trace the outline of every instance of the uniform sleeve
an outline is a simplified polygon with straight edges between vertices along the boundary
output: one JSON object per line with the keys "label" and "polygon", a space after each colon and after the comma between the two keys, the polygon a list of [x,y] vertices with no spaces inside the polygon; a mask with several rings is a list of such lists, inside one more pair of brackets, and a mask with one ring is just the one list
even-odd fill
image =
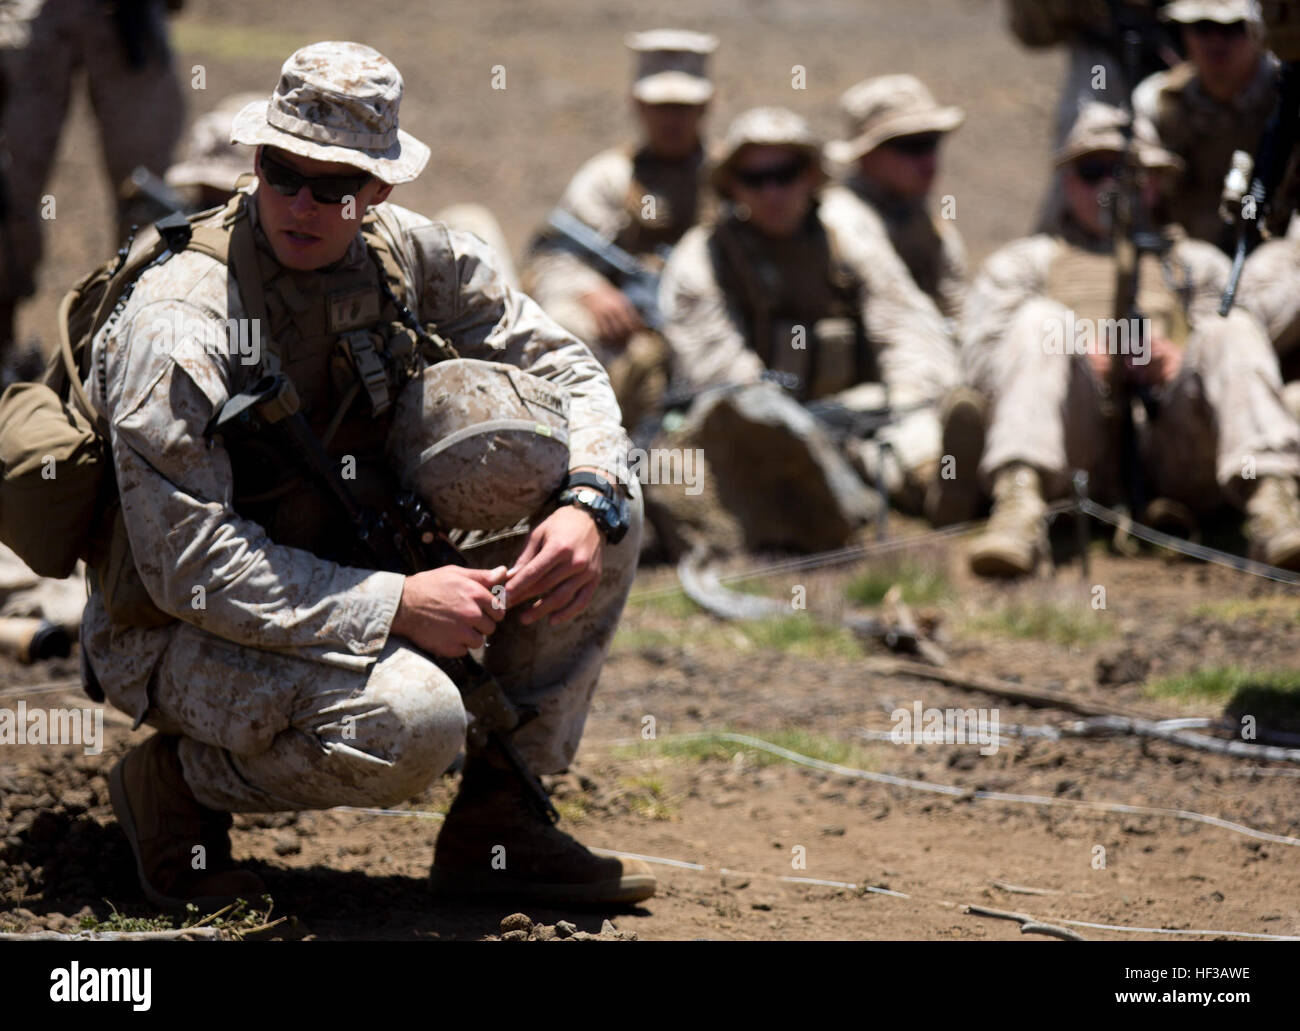
{"label": "uniform sleeve", "polygon": [[837,252],[861,284],[860,306],[867,335],[875,351],[882,378],[896,404],[936,399],[958,382],[958,353],[945,322],[933,301],[919,288],[889,240],[884,224],[868,207],[838,188],[828,193],[820,209],[823,222],[836,239]]}
{"label": "uniform sleeve", "polygon": [[950,322],[953,338],[956,339],[961,321],[966,296],[969,286],[969,267],[968,256],[960,233],[948,221],[939,219],[939,228],[942,244],[938,289],[941,312]]}
{"label": "uniform sleeve", "polygon": [[1297,257],[1297,244],[1290,237],[1263,244],[1252,253],[1245,263],[1236,302],[1260,319],[1279,354],[1289,353],[1300,341],[1300,267]]}
{"label": "uniform sleeve", "polygon": [[738,321],[716,279],[707,244],[707,229],[697,227],[687,232],[673,252],[664,269],[660,283],[659,304],[665,320],[664,334],[671,348],[674,380],[689,391],[722,385],[757,381],[765,368],[759,356],[747,346]]}
{"label": "uniform sleeve", "polygon": [[966,298],[961,346],[963,365],[968,372],[998,343],[1018,310],[1028,301],[1046,295],[1047,273],[1056,244],[1050,236],[1042,235],[1006,245],[990,257],[977,275]]}
{"label": "uniform sleeve", "polygon": [[108,360],[110,394],[107,405],[113,458],[126,528],[141,580],[160,610],[228,640],[260,648],[322,647],[371,656],[384,647],[405,579],[401,575],[344,567],[300,550],[272,544],[261,526],[240,517],[233,509],[232,471],[227,451],[205,438],[205,428],[229,395],[231,367],[206,342],[224,339],[225,323],[211,310],[187,301],[169,300],[143,304],[125,326]]}
{"label": "uniform sleeve", "polygon": [[492,252],[474,236],[425,222],[406,229],[403,249],[411,265],[420,319],[433,322],[463,357],[511,364],[565,388],[570,396],[570,467],[592,466],[617,478],[625,468],[629,442],[621,424],[621,413],[606,372],[585,344],[563,330],[530,297],[510,286],[501,275]]}
{"label": "uniform sleeve", "polygon": [[1176,261],[1182,265],[1188,280],[1188,319],[1190,326],[1194,328],[1211,320],[1219,320],[1218,309],[1230,272],[1231,262],[1217,247],[1199,240],[1182,239],[1173,252]]}

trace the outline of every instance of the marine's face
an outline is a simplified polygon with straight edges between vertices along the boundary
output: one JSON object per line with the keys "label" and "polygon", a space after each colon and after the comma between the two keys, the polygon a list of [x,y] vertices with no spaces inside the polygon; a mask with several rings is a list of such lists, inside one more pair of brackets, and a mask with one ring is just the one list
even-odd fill
{"label": "marine's face", "polygon": [[[255,195],[260,223],[279,263],[287,268],[304,271],[322,268],[342,259],[356,235],[367,207],[385,200],[393,188],[347,164],[319,161],[269,147],[258,147],[256,162],[259,185]],[[295,176],[326,180],[318,183],[294,183]],[[280,191],[299,186],[290,196]],[[317,198],[339,198],[339,204]]]}
{"label": "marine's face", "polygon": [[744,147],[731,165],[730,190],[733,201],[748,212],[748,221],[764,235],[778,238],[791,236],[797,232],[807,215],[818,183],[818,176],[813,164],[803,151],[791,147],[771,145],[751,145]]}
{"label": "marine's face", "polygon": [[[1067,207],[1077,224],[1093,235],[1101,237],[1110,233],[1110,214],[1106,207],[1111,204],[1122,171],[1123,155],[1114,151],[1099,151],[1082,155],[1066,167],[1063,182]],[[1160,178],[1156,171],[1147,168],[1141,175],[1141,201],[1149,211],[1158,202],[1160,191]]]}
{"label": "marine's face", "polygon": [[1253,74],[1260,52],[1259,45],[1244,20],[1224,25],[1206,20],[1184,26],[1183,36],[1189,57],[1202,75],[1221,81],[1245,81]]}
{"label": "marine's face", "polygon": [[923,200],[931,190],[938,171],[938,149],[943,137],[938,133],[920,133],[895,138],[882,143],[860,159],[859,168],[863,175],[899,198],[911,201]]}
{"label": "marine's face", "polygon": [[700,142],[700,128],[708,104],[701,105],[674,103],[650,104],[640,101],[635,101],[648,147],[658,157],[669,160],[681,160],[693,154]]}

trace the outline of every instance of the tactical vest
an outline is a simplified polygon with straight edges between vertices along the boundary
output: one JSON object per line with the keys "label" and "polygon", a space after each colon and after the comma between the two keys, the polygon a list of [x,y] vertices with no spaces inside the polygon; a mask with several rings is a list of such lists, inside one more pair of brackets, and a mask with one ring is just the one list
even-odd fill
{"label": "tactical vest", "polygon": [[[401,231],[383,224],[383,216],[373,208],[362,221],[365,260],[332,270],[294,271],[280,265],[266,246],[254,246],[258,277],[252,290],[238,279],[248,316],[262,310],[264,358],[256,373],[283,371],[294,384],[304,416],[330,456],[337,460],[356,502],[375,511],[390,511],[399,485],[384,456],[396,396],[407,381],[428,364],[456,354],[429,330],[417,326],[401,298],[404,281],[390,244]],[[355,535],[288,457],[255,438],[228,442],[234,481],[233,506],[240,516],[261,524],[273,542],[341,562],[360,562]]]}
{"label": "tactical vest", "polygon": [[[1046,294],[1074,312],[1076,338],[1085,320],[1090,320],[1095,335],[1115,317],[1116,262],[1112,253],[1090,251],[1063,241],[1048,269]],[[1142,254],[1139,266],[1138,311],[1151,321],[1151,329],[1181,347],[1185,345],[1189,330],[1187,315],[1191,290],[1186,269],[1172,257],[1172,250],[1162,257],[1151,253]],[[1132,327],[1127,327],[1128,339],[1132,340]]]}
{"label": "tactical vest", "polygon": [[1199,89],[1195,66],[1188,61],[1171,70],[1158,99],[1157,128],[1163,145],[1183,159],[1186,165],[1169,200],[1169,216],[1195,238],[1206,240],[1230,252],[1234,243],[1234,230],[1219,218],[1218,209],[1225,174],[1235,149],[1254,153],[1274,104],[1275,91],[1259,89],[1254,81],[1250,87],[1252,104],[1244,111],[1235,104],[1223,104],[1212,100]]}
{"label": "tactical vest", "polygon": [[713,229],[708,244],[715,275],[731,310],[739,312],[747,345],[756,352],[769,370],[785,374],[795,396],[802,400],[815,399],[879,377],[861,316],[861,281],[840,258],[814,207],[802,229],[791,238],[771,239],[731,216]]}
{"label": "tactical vest", "polygon": [[645,148],[628,151],[633,172],[623,201],[628,222],[613,241],[629,253],[641,258],[653,257],[659,247],[673,247],[689,228],[710,218],[713,206],[712,193],[707,187],[707,169],[702,151],[684,160],[667,160],[657,157]]}

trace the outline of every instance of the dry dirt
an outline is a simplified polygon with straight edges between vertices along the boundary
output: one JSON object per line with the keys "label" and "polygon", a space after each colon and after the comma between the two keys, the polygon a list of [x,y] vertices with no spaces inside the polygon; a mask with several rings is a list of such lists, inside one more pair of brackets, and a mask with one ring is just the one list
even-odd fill
{"label": "dry dirt", "polygon": [[[674,752],[673,736],[727,730],[848,749],[845,765],[923,782],[1047,797],[1199,811],[1276,836],[1300,837],[1295,765],[1229,759],[1135,738],[1016,740],[985,757],[977,746],[901,745],[863,739],[860,729],[888,730],[895,707],[997,707],[1002,724],[1061,724],[1077,716],[864,669],[881,647],[806,629],[793,637],[721,624],[672,597],[669,569],[643,570],[595,703],[577,766],[553,785],[570,827],[587,843],[696,865],[659,866],[660,894],[628,911],[526,910],[537,923],[595,934],[664,938],[1028,938],[1011,922],[962,913],[963,902],[1103,925],[1300,935],[1297,840],[1288,845],[1170,817],[948,797],[805,768],[722,743],[701,758]],[[191,0],[177,26],[183,66],[204,65],[208,90],[193,97],[196,114],[233,90],[270,88],[280,60],[297,45],[321,38],[360,38],[392,56],[408,80],[404,125],[434,147],[429,172],[396,199],[420,210],[464,199],[491,204],[517,250],[581,159],[624,135],[625,31],[651,26],[633,9],[560,2],[386,3],[387,20],[359,4]],[[948,149],[942,190],[958,197],[958,223],[976,257],[1028,229],[1045,176],[1044,150],[1061,57],[1023,52],[1003,32],[1001,5],[989,0],[715,2],[705,18],[696,5],[675,1],[657,5],[652,22],[713,30],[721,36],[714,131],[751,103],[785,103],[836,133],[835,96],[866,74],[911,70],[970,115]],[[1097,554],[1087,585],[1075,565],[1015,589],[972,583],[962,572],[960,545],[928,543],[916,558],[950,575],[952,595],[917,607],[942,630],[951,666],[1155,715],[1221,715],[1226,704],[1149,698],[1142,682],[1201,666],[1292,670],[1300,625],[1294,593],[1224,570]],[[498,936],[515,906],[435,907],[424,889],[432,842],[455,781],[447,777],[395,816],[346,811],[237,817],[234,847],[268,882],[285,937],[467,939]],[[108,806],[105,772],[136,737],[109,712],[104,752],[7,747],[0,756],[0,930],[76,929],[83,916],[152,915],[135,884],[127,847]],[[58,294],[111,247],[97,159],[83,105],[65,136],[53,189],[59,200],[40,297],[23,314],[24,333],[45,336]],[[806,586],[809,612],[828,619],[841,609],[843,584],[879,559],[846,569],[766,575],[759,586],[774,598]],[[76,703],[76,692],[33,693],[41,683],[75,676],[73,660],[34,668],[0,665],[1,705],[15,707],[24,684],[29,704]],[[1058,610],[1077,643],[1017,637],[996,614]],[[619,740],[639,737],[652,716],[657,741],[630,749]],[[1159,937],[1075,927],[1086,938]],[[790,90],[791,67],[807,67],[807,91]],[[507,90],[489,89],[494,64],[507,68]],[[1106,587],[1106,609],[1091,608],[1093,584]],[[1294,730],[1295,713],[1283,704],[1272,717]]]}

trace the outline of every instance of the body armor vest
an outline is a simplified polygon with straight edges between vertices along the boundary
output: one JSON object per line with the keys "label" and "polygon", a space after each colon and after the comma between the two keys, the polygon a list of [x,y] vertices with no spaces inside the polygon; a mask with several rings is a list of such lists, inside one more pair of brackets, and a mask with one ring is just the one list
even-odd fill
{"label": "body armor vest", "polygon": [[860,177],[855,177],[846,185],[878,214],[885,226],[891,245],[906,266],[914,282],[931,299],[945,316],[954,317],[956,312],[945,310],[948,301],[939,290],[944,268],[944,240],[934,219],[923,203],[900,202]]}
{"label": "body armor vest", "polygon": [[814,209],[801,230],[792,237],[772,240],[731,216],[721,222],[710,235],[709,247],[715,274],[732,310],[739,312],[747,345],[758,354],[768,369],[789,376],[793,394],[801,400],[812,400],[878,377],[861,316],[861,282],[836,256],[834,244]]}
{"label": "body armor vest", "polygon": [[[391,512],[399,485],[384,456],[397,392],[421,367],[455,353],[436,350],[439,340],[416,332],[404,320],[399,293],[401,278],[387,240],[381,235],[373,212],[362,221],[364,251],[358,260],[355,248],[334,270],[296,271],[281,267],[259,234],[255,252],[266,319],[261,331],[263,355],[260,367],[250,371],[249,383],[264,373],[282,371],[294,383],[304,417],[339,467],[355,500],[366,509]],[[354,533],[297,467],[294,457],[272,449],[264,441],[246,438],[227,442],[234,479],[234,507],[240,516],[259,523],[276,544],[307,550],[320,557],[342,562],[359,559]],[[241,283],[241,296],[256,295]]]}
{"label": "body armor vest", "polygon": [[[1085,319],[1091,320],[1094,328],[1107,324],[1099,320],[1115,320],[1116,262],[1112,253],[1091,251],[1063,242],[1049,266],[1046,289],[1047,295],[1074,312],[1076,331]],[[1137,309],[1143,317],[1150,319],[1151,329],[1181,347],[1185,345],[1189,330],[1187,315],[1190,288],[1185,271],[1169,252],[1163,257],[1146,252],[1140,258]],[[1128,327],[1130,345],[1136,342],[1132,327]],[[1099,343],[1105,343],[1103,335],[1098,335]]]}
{"label": "body armor vest", "polygon": [[1164,146],[1183,159],[1186,165],[1169,200],[1170,218],[1182,226],[1192,237],[1208,241],[1230,253],[1235,243],[1233,227],[1223,223],[1218,211],[1224,176],[1230,166],[1232,153],[1239,149],[1254,154],[1275,101],[1275,90],[1261,88],[1258,78],[1247,88],[1248,102],[1244,108],[1234,102],[1225,104],[1210,99],[1198,86],[1195,67],[1189,61],[1172,70],[1159,99],[1157,128]]}
{"label": "body armor vest", "polygon": [[613,241],[629,253],[643,259],[653,256],[659,247],[673,247],[689,228],[709,217],[712,207],[712,195],[707,186],[707,171],[702,150],[683,160],[665,160],[642,148],[629,155],[632,165],[632,174],[624,204],[628,222]]}

